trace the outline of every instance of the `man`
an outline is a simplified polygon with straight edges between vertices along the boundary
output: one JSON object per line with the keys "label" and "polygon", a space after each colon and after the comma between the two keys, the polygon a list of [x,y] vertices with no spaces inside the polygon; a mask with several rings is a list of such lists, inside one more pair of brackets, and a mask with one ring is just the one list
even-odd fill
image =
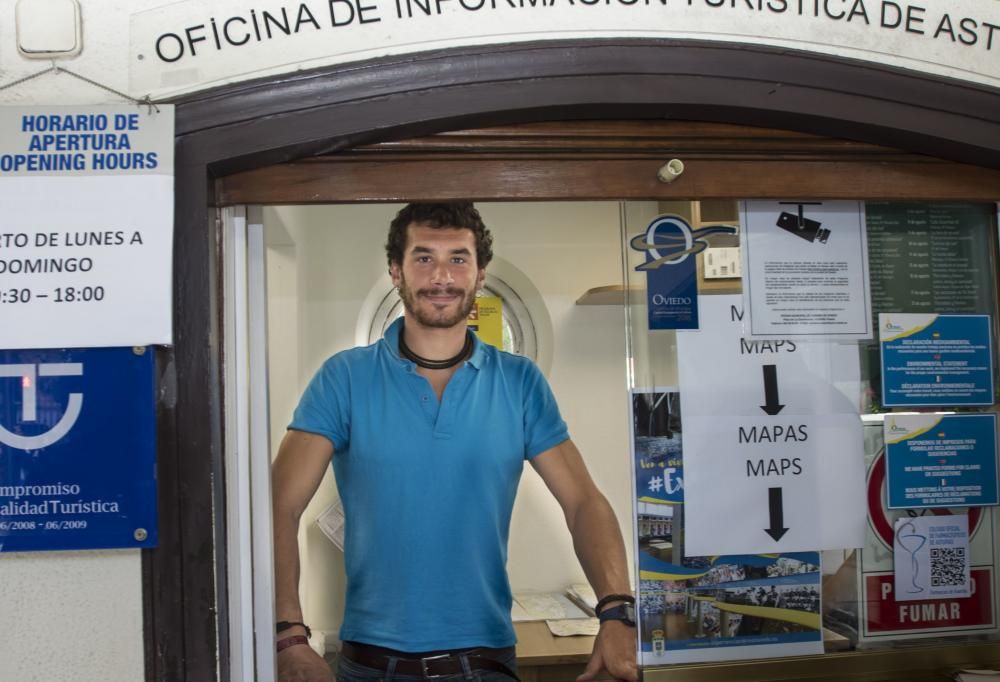
{"label": "man", "polygon": [[603,668],[618,679],[637,680],[635,629],[623,541],[612,509],[594,484],[568,433],[547,383],[533,363],[478,342],[466,324],[492,254],[492,238],[472,203],[407,205],[392,222],[386,247],[390,274],[404,304],[405,316],[393,324],[379,343],[338,353],[324,364],[303,395],[273,467],[273,483],[279,682],[330,680],[330,669],[308,646],[297,591],[299,572],[297,533],[299,518],[332,461],[346,517],[345,558],[347,590],[338,681],[436,678],[514,680],[514,633],[510,619],[511,593],[505,570],[510,515],[524,459],[529,461],[562,506],[581,565],[599,597],[602,622],[589,663],[580,680],[593,680]]}

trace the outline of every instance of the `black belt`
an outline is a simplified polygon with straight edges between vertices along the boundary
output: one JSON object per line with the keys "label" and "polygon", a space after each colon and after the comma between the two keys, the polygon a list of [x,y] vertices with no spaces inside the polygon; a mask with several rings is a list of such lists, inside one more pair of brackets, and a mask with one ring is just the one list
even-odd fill
{"label": "black belt", "polygon": [[395,659],[394,672],[403,675],[418,676],[429,679],[465,673],[461,658],[466,657],[470,670],[486,670],[505,674],[515,680],[519,680],[515,672],[497,657],[508,658],[512,652],[511,648],[501,649],[477,648],[438,653],[432,652],[425,655],[400,652],[375,646],[346,641],[342,643],[341,655],[353,662],[363,666],[388,672],[391,660]]}

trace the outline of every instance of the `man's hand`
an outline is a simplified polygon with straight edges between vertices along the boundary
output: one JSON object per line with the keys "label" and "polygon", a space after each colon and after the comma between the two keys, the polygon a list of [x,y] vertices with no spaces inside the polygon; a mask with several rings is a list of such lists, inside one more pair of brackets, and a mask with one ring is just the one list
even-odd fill
{"label": "man's hand", "polygon": [[325,661],[307,645],[296,645],[287,648],[277,654],[277,682],[333,682],[333,673]]}
{"label": "man's hand", "polygon": [[595,641],[593,652],[584,673],[577,678],[577,682],[585,682],[598,679],[599,673],[605,669],[614,679],[636,682],[638,678],[638,671],[636,657],[636,627],[627,625],[620,621],[609,621],[602,623]]}

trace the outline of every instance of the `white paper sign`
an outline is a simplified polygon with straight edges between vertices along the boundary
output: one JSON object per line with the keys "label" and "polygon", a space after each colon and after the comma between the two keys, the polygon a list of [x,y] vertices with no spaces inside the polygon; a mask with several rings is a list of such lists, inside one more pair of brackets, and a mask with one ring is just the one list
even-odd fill
{"label": "white paper sign", "polygon": [[860,392],[859,354],[854,344],[748,339],[742,319],[742,299],[738,296],[704,296],[701,300],[701,330],[677,333],[681,397],[681,415],[684,432],[685,556],[701,556],[823,550],[859,547],[864,543],[865,508],[862,424],[857,411]]}
{"label": "white paper sign", "polygon": [[870,339],[873,333],[869,283],[867,241],[863,202],[853,201],[799,202],[747,201],[741,207],[745,282],[744,292],[749,308],[750,336],[766,338],[792,337],[845,340]]}
{"label": "white paper sign", "polygon": [[174,107],[160,104],[158,112],[135,106],[52,107],[0,107],[0,302],[0,347],[13,349],[150,345],[172,343],[171,278],[172,272]]}
{"label": "white paper sign", "polygon": [[928,515],[896,519],[894,530],[895,601],[910,601],[971,596],[968,515],[949,515],[945,516]]}

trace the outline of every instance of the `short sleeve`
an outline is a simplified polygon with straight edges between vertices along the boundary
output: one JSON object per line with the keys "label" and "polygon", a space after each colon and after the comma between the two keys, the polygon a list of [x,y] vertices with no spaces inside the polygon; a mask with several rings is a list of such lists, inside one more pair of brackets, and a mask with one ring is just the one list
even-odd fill
{"label": "short sleeve", "polygon": [[350,376],[347,364],[341,356],[337,355],[327,360],[310,381],[295,410],[288,428],[322,435],[330,440],[337,452],[344,452],[349,447],[350,421]]}
{"label": "short sleeve", "polygon": [[567,426],[560,413],[557,402],[547,381],[535,364],[529,361],[526,365],[524,384],[524,411],[525,459],[531,459],[570,438]]}

